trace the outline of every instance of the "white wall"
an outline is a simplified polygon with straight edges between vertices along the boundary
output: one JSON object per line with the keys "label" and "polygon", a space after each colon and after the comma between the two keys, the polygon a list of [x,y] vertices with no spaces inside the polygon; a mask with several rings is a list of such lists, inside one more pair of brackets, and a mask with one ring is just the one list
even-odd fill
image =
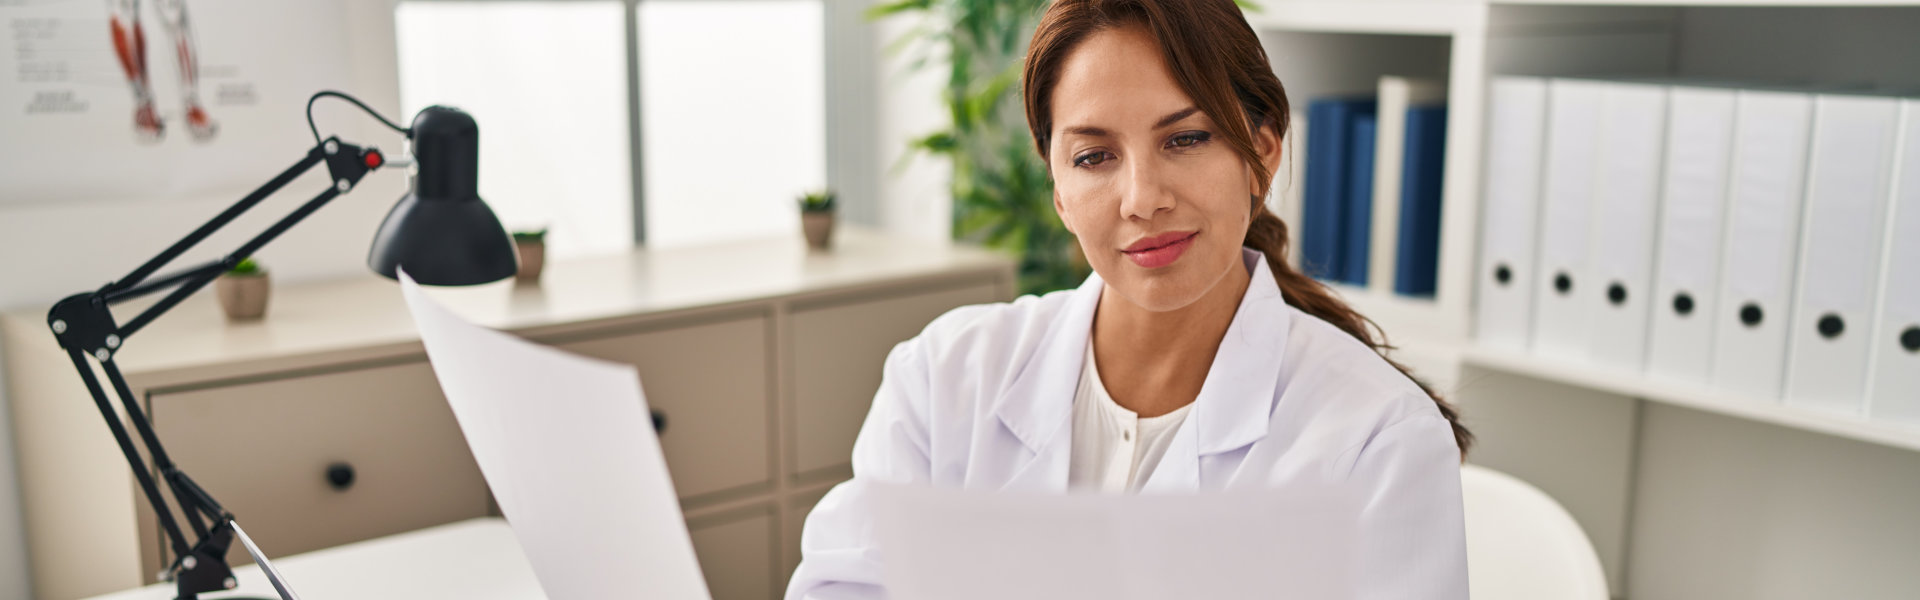
{"label": "white wall", "polygon": [[[72,206],[37,206],[0,209],[7,233],[0,238],[0,281],[0,309],[40,311],[65,295],[95,288],[121,275],[248,192],[240,188],[226,194],[195,198],[128,198],[123,201]],[[940,64],[909,74],[898,57],[882,56],[851,64],[871,78],[848,88],[874,94],[870,123],[849,125],[849,130],[871,132],[872,146],[844,154],[870,166],[851,166],[840,172],[865,179],[845,187],[878,196],[858,219],[906,236],[943,241],[950,238],[949,166],[924,157],[903,161],[907,139],[945,127],[947,116],[940,97],[945,72]],[[407,187],[399,172],[379,172],[258,254],[278,282],[321,280],[363,274],[367,244],[380,219]],[[393,119],[410,119],[400,111],[393,19],[394,0],[345,0],[353,46],[342,49],[353,56],[352,82],[341,86]],[[0,371],[0,600],[26,600],[30,582],[4,377]],[[311,175],[297,181],[178,264],[208,259],[232,248],[323,186],[325,179]],[[351,141],[378,146],[396,157],[404,150],[400,139],[355,112],[323,102],[317,110],[319,122]],[[911,17],[861,25],[869,41],[845,50],[878,52],[914,24]],[[828,0],[838,10],[858,13],[877,0]],[[288,165],[299,158],[306,147],[296,142],[285,148]],[[272,173],[258,175],[263,183]]]}
{"label": "white wall", "polygon": [[[123,201],[66,206],[48,205],[0,209],[6,233],[0,236],[0,293],[0,309],[41,311],[60,297],[96,287],[124,274],[249,191],[241,188],[229,194],[200,198],[128,198]],[[366,272],[363,261],[374,230],[389,207],[407,189],[403,172],[383,171],[372,174],[356,188],[290,231],[258,255],[278,281],[316,280]],[[350,53],[354,70],[342,87],[392,118],[408,118],[399,114],[391,0],[344,0],[352,47],[312,50]],[[10,422],[4,391],[0,390],[0,600],[25,600],[30,589]],[[210,259],[234,247],[325,187],[325,176],[309,174],[203,245],[202,251],[184,257],[180,265]],[[315,119],[348,141],[377,146],[396,157],[403,152],[403,139],[350,110],[323,104]],[[297,140],[283,150],[289,166],[307,151],[306,140]],[[302,119],[298,111],[289,111],[287,119]],[[276,173],[259,173],[263,183]]]}

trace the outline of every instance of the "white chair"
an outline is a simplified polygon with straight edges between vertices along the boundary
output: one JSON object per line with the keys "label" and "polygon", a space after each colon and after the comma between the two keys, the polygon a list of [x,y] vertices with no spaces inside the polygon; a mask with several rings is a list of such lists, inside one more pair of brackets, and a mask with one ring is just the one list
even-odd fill
{"label": "white chair", "polygon": [[1571,515],[1544,492],[1510,475],[1473,465],[1462,465],[1462,477],[1471,598],[1475,600],[1608,600],[1609,594],[1601,563],[1589,539]]}

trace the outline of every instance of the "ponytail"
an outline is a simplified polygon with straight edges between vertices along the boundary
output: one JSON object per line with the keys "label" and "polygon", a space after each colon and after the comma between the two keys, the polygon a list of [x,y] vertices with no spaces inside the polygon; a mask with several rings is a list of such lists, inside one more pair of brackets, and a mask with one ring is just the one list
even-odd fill
{"label": "ponytail", "polygon": [[1252,200],[1257,210],[1246,234],[1244,245],[1263,252],[1287,304],[1329,323],[1375,350],[1391,365],[1415,383],[1433,400],[1441,415],[1447,419],[1463,459],[1474,441],[1473,435],[1460,421],[1458,410],[1430,387],[1414,376],[1407,367],[1386,356],[1386,352],[1395,348],[1386,342],[1384,334],[1375,323],[1351,308],[1322,283],[1293,268],[1288,261],[1289,233],[1285,222],[1275,215],[1257,197]]}

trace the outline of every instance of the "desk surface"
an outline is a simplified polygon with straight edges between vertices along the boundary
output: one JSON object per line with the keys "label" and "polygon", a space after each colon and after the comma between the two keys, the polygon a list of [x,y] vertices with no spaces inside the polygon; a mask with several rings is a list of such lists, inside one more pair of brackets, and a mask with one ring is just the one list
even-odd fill
{"label": "desk surface", "polygon": [[[459,598],[467,600],[544,600],[545,596],[508,523],[498,518],[480,518],[274,560],[276,565],[302,600]],[[209,600],[241,594],[253,597],[277,598],[272,587],[256,565],[234,569],[241,586],[233,593],[211,594]],[[175,592],[172,584],[161,584],[100,596],[90,600],[170,600]],[[245,554],[244,548],[236,543],[232,554]]]}
{"label": "desk surface", "polygon": [[[595,327],[609,320],[880,284],[894,285],[920,277],[941,277],[963,272],[1000,273],[1011,269],[1015,259],[978,247],[907,240],[856,227],[842,227],[831,251],[811,251],[798,236],[762,238],[669,249],[637,248],[626,252],[549,261],[539,286],[517,285],[510,280],[465,288],[430,288],[430,294],[456,313],[481,325],[528,334],[556,326]],[[418,335],[396,284],[370,273],[342,280],[274,286],[266,320],[243,323],[226,323],[212,293],[197,293],[147,328],[114,359],[129,377],[188,370],[215,365],[230,371],[238,364],[271,363],[277,359],[333,353],[419,352]],[[54,347],[45,329],[46,308],[0,313],[0,325],[21,330],[38,346]],[[124,322],[158,298],[144,298],[115,309]]]}

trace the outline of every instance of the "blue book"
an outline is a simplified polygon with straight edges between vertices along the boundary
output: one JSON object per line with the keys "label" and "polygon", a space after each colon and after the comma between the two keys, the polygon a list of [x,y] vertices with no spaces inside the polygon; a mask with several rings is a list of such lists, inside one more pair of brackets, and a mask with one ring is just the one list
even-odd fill
{"label": "blue book", "polygon": [[1436,289],[1441,222],[1443,173],[1447,113],[1445,105],[1411,106],[1407,113],[1400,209],[1394,287],[1396,294],[1412,296],[1432,296]]}
{"label": "blue book", "polygon": [[1305,164],[1305,177],[1302,201],[1302,221],[1296,235],[1301,236],[1302,254],[1300,261],[1305,273],[1316,278],[1331,279],[1341,276],[1345,269],[1343,236],[1347,220],[1345,199],[1351,182],[1349,174],[1351,124],[1356,114],[1372,114],[1376,109],[1373,99],[1331,98],[1315,100],[1309,103]]}
{"label": "blue book", "polygon": [[1369,274],[1377,131],[1377,113],[1355,113],[1349,125],[1347,191],[1344,200],[1342,242],[1344,249],[1341,256],[1342,268],[1335,280],[1351,285],[1366,287]]}

